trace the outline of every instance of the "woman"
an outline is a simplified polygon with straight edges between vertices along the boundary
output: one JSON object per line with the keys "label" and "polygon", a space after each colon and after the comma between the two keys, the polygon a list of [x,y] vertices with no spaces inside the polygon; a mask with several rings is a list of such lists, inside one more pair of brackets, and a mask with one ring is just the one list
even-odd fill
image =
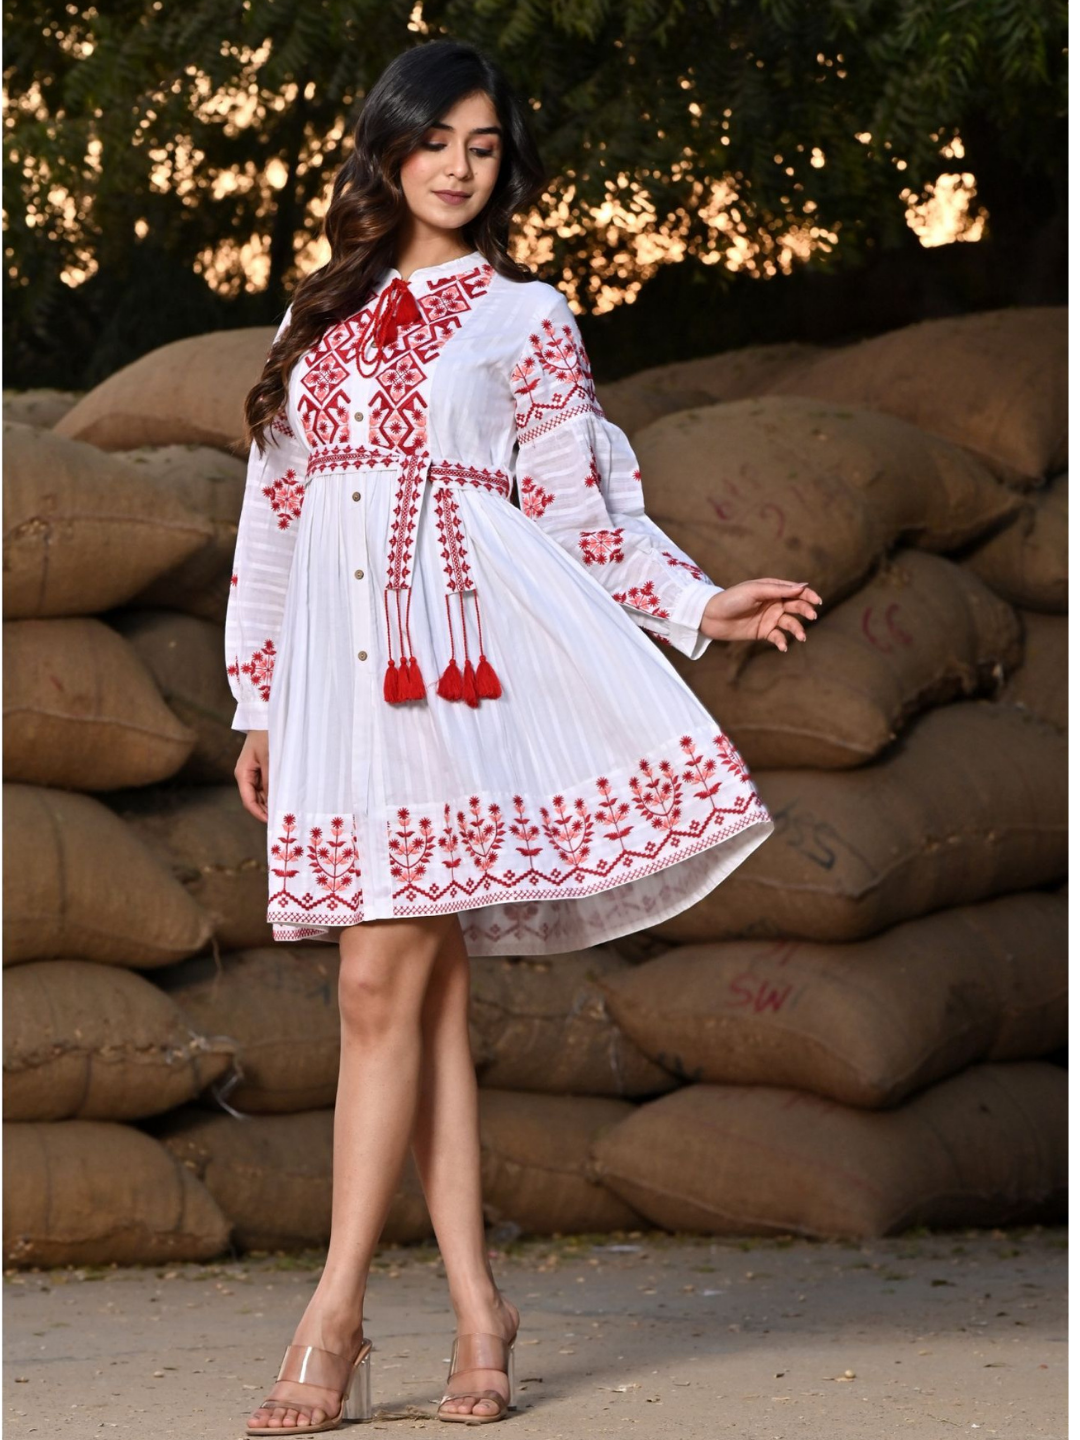
{"label": "woman", "polygon": [[341,1058],[335,1117],[332,1231],[325,1267],[269,1393],[249,1419],[249,1434],[308,1433],[371,1415],[363,1305],[367,1273],[411,1141],[446,1272],[458,1329],[440,1419],[471,1424],[499,1420],[510,1407],[518,1309],[498,1291],[487,1257],[481,1203],[477,1088],[468,1035],[469,954],[553,954],[600,943],[678,913],[709,891],[771,833],[773,824],[736,749],[661,653],[666,644],[697,658],[713,639],[764,638],[783,651],[821,600],[806,583],[762,578],[720,588],[644,514],[637,463],[624,434],[602,416],[574,317],[560,292],[508,258],[510,220],[541,193],[544,178],[523,111],[496,67],[469,45],[437,40],[399,55],[368,94],[326,218],[331,260],[299,284],[246,409],[251,450],[225,634],[236,727],[248,732],[235,772],[244,806],[267,824],[273,937],[340,943]]}

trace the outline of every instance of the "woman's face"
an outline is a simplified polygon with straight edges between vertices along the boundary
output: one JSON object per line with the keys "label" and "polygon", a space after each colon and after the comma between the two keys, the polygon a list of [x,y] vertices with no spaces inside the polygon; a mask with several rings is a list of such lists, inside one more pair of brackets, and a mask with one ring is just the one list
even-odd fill
{"label": "woman's face", "polygon": [[418,147],[402,162],[400,176],[402,188],[414,221],[436,230],[453,231],[470,222],[485,206],[495,186],[502,157],[502,134],[494,107],[488,95],[479,93],[459,99],[427,132]]}

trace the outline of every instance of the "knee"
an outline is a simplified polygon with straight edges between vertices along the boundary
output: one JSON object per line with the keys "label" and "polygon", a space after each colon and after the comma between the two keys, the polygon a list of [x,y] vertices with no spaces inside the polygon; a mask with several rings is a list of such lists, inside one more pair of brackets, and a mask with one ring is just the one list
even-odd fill
{"label": "knee", "polygon": [[412,987],[404,983],[399,971],[387,960],[376,955],[342,964],[338,989],[339,1007],[343,1026],[368,1038],[375,1038],[415,1022],[418,1017]]}

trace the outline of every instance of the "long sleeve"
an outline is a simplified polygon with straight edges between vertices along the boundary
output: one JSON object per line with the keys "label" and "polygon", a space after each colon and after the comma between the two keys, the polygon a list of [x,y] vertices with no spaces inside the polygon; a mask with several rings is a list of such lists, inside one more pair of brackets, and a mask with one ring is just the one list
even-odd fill
{"label": "long sleeve", "polygon": [[[225,625],[225,654],[229,685],[237,703],[231,727],[243,731],[268,728],[269,699],[275,660],[278,652],[285,599],[305,485],[307,450],[281,411],[265,432],[266,450],[261,456],[253,441],[249,451],[246,481],[237,533]],[[292,317],[289,306],[275,337],[280,336]]]}
{"label": "long sleeve", "polygon": [[723,590],[646,514],[639,463],[625,433],[605,417],[598,401],[577,322],[564,297],[554,290],[513,369],[517,438],[516,481],[522,510],[586,567],[645,632],[696,660],[712,642],[699,629],[708,599]]}

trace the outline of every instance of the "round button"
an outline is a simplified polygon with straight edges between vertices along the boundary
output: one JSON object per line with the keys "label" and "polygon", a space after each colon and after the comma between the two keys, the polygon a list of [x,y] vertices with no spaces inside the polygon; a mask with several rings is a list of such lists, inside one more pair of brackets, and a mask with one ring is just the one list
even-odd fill
{"label": "round button", "polygon": [[367,657],[367,652],[364,650],[360,650],[358,653],[358,658],[361,660],[365,660]]}
{"label": "round button", "polygon": [[357,569],[355,572],[355,577],[361,580],[364,576],[364,571],[361,569]]}
{"label": "round button", "polygon": [[361,421],[363,418],[363,411],[356,411],[353,417],[355,421]]}
{"label": "round button", "polygon": [[361,493],[358,491],[354,491],[352,494],[352,499],[357,502],[361,497]]}

